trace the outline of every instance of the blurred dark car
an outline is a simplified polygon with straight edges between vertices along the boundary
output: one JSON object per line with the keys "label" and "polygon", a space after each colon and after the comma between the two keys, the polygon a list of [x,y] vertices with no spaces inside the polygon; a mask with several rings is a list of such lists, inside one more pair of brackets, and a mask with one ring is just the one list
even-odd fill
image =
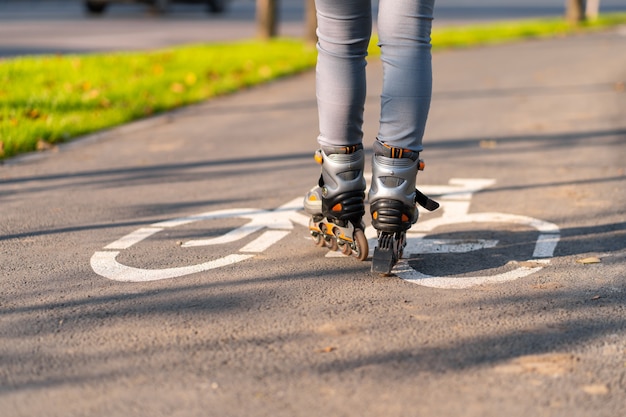
{"label": "blurred dark car", "polygon": [[207,11],[211,13],[220,13],[225,11],[229,0],[85,0],[84,3],[86,11],[91,14],[101,14],[105,12],[108,6],[112,3],[144,3],[152,6],[156,12],[165,13],[171,3],[182,3],[205,4],[207,5]]}

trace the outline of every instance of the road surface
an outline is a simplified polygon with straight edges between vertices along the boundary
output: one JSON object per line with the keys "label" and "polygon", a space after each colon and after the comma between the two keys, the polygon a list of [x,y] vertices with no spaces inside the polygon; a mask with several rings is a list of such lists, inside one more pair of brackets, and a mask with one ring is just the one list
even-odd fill
{"label": "road surface", "polygon": [[[409,237],[408,258],[387,278],[370,275],[370,263],[329,255],[309,240],[298,201],[317,179],[320,170],[313,160],[316,132],[313,72],[95,135],[53,151],[14,159],[0,166],[0,402],[2,416],[395,416],[510,416],[614,417],[623,414],[626,395],[626,287],[623,279],[626,263],[626,153],[625,39],[623,29],[607,33],[434,54],[435,89],[425,145],[426,170],[419,177],[420,186],[442,202],[445,208],[421,219]],[[365,132],[369,144],[376,133],[381,69],[375,60],[370,63]]]}

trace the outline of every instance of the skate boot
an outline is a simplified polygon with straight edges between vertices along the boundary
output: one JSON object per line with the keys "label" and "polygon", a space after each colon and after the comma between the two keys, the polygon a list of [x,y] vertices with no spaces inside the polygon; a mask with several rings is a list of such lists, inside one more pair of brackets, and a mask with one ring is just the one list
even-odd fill
{"label": "skate boot", "polygon": [[424,195],[415,188],[417,171],[424,169],[424,163],[419,158],[419,152],[412,151],[405,149],[391,147],[376,140],[374,147],[374,153],[372,167],[372,182],[369,194],[370,210],[372,217],[372,224],[378,233],[378,243],[375,249],[372,262],[372,272],[386,276],[390,275],[393,267],[402,256],[403,250],[406,245],[406,231],[418,220],[418,211],[416,203],[430,211],[435,210],[439,207],[438,203]]}
{"label": "skate boot", "polygon": [[364,226],[362,219],[365,212],[364,200],[366,183],[363,176],[364,162],[364,155],[363,146],[359,145],[340,147],[324,147],[316,152],[315,159],[322,167],[322,172],[318,185],[308,192],[304,200],[304,207],[306,212],[311,215],[309,229],[314,242],[317,246],[330,248],[332,250],[340,249],[344,255],[352,255],[361,260],[365,260],[368,255],[368,244],[364,234]]}

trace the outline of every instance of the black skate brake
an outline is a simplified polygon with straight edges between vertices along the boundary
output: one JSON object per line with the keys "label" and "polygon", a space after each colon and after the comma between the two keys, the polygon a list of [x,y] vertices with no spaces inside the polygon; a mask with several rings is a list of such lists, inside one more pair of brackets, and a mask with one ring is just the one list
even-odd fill
{"label": "black skate brake", "polygon": [[414,191],[416,191],[415,202],[421,206],[429,211],[433,211],[439,208],[440,204],[434,200],[433,200],[421,192],[417,189]]}
{"label": "black skate brake", "polygon": [[394,265],[397,263],[398,259],[395,248],[394,235],[389,233],[382,233],[379,238],[378,245],[375,249],[372,261],[371,269],[373,273],[377,273],[385,276],[389,276]]}

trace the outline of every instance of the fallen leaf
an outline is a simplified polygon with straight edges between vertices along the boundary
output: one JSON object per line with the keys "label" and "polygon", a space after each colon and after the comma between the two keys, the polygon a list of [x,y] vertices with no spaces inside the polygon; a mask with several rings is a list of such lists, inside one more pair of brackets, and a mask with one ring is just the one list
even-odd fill
{"label": "fallen leaf", "polygon": [[185,88],[183,84],[176,82],[170,86],[170,90],[175,93],[181,93],[185,91]]}
{"label": "fallen leaf", "polygon": [[36,145],[36,149],[39,151],[49,150],[55,147],[54,146],[54,145],[50,143],[40,139],[37,143]]}
{"label": "fallen leaf", "polygon": [[264,65],[258,69],[258,73],[261,77],[265,78],[269,78],[272,74],[272,70],[270,66],[266,65]]}
{"label": "fallen leaf", "polygon": [[159,64],[155,64],[153,67],[153,71],[154,75],[162,75],[164,72],[164,68],[163,66]]}
{"label": "fallen leaf", "polygon": [[529,268],[542,268],[546,266],[545,264],[538,262],[528,261],[524,261],[522,262],[518,262],[518,264],[520,267]]}
{"label": "fallen leaf", "polygon": [[515,373],[519,374],[528,373],[554,377],[559,377],[566,373],[573,371],[579,359],[575,356],[571,354],[554,353],[554,354],[529,355],[515,358],[505,363],[498,365],[495,370],[501,373]]}
{"label": "fallen leaf", "polygon": [[94,88],[87,91],[83,96],[86,100],[91,100],[99,97],[100,93],[100,90]]}
{"label": "fallen leaf", "polygon": [[318,353],[329,353],[334,351],[338,348],[331,346],[327,346],[327,347],[317,350]]}
{"label": "fallen leaf", "polygon": [[32,119],[36,119],[40,117],[41,115],[40,111],[36,109],[30,109],[26,111],[26,117]]}
{"label": "fallen leaf", "polygon": [[191,86],[195,84],[197,80],[197,76],[195,74],[190,72],[190,73],[187,74],[185,78],[185,83],[189,86]]}
{"label": "fallen leaf", "polygon": [[601,262],[600,258],[596,257],[589,257],[587,258],[579,259],[576,261],[577,263],[586,264],[592,264],[599,263]]}
{"label": "fallen leaf", "polygon": [[590,395],[605,395],[609,393],[609,389],[607,385],[603,384],[594,384],[590,385],[587,385],[582,388],[584,392]]}
{"label": "fallen leaf", "polygon": [[597,300],[602,298],[602,296],[598,295],[596,295],[592,297],[591,300]]}
{"label": "fallen leaf", "polygon": [[479,144],[480,147],[486,149],[493,149],[497,147],[497,142],[494,140],[481,140]]}

